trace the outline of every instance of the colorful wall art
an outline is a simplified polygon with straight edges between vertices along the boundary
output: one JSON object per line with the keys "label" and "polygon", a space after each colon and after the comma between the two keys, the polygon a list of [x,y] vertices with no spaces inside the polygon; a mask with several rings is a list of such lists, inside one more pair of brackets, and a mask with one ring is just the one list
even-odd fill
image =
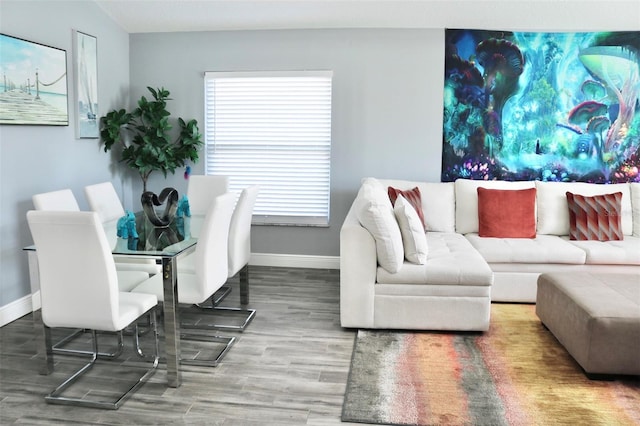
{"label": "colorful wall art", "polygon": [[446,29],[445,34],[445,62],[442,181],[453,181],[458,178],[481,179],[610,182],[640,182],[640,61],[640,32],[549,33],[516,32]]}
{"label": "colorful wall art", "polygon": [[66,51],[4,34],[0,34],[0,71],[2,75],[0,79],[0,124],[46,125],[67,126],[69,121],[68,117]]}

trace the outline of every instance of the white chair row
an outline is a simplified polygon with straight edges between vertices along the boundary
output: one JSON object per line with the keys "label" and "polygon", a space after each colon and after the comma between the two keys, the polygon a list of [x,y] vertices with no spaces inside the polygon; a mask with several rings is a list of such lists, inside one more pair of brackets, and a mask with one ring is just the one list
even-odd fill
{"label": "white chair row", "polygon": [[[91,210],[97,212],[105,231],[110,246],[114,248],[117,238],[117,225],[118,219],[125,215],[125,211],[116,191],[111,182],[105,182],[84,187],[84,192]],[[44,193],[36,194],[31,197],[36,210],[59,211],[80,211],[77,200],[70,188]],[[118,271],[144,271],[150,274],[160,273],[160,267],[152,260],[136,259],[134,260],[122,257],[116,257],[115,260]],[[132,288],[131,284],[126,280],[121,282],[121,288],[127,287]]]}
{"label": "white chair row", "polygon": [[[255,203],[260,189],[256,184],[247,187],[241,191],[236,203],[230,225],[228,251],[228,278],[232,278],[239,274],[240,299],[241,305],[247,305],[249,301],[249,263],[251,255],[251,224]],[[190,177],[188,188],[188,195],[192,216],[204,216],[208,207],[217,196],[228,192],[229,180],[227,176],[205,176],[199,175]],[[228,295],[230,288],[224,285],[221,292],[217,292],[209,301],[210,306],[197,305],[203,309],[212,309],[218,311],[225,311],[242,319],[234,325],[219,323],[210,324],[210,328],[239,330],[243,331],[252,320],[255,314],[255,310],[220,306],[221,301]],[[179,270],[186,271],[195,271],[195,256],[191,255],[182,260],[179,266]],[[199,226],[192,221],[192,234],[199,232]]]}
{"label": "white chair row", "polygon": [[[186,271],[178,266],[177,284],[178,288],[178,305],[192,305],[202,303],[211,298],[227,281],[228,269],[227,261],[229,228],[234,209],[235,195],[230,193],[226,193],[215,198],[208,208],[193,256],[195,267],[194,271]],[[235,342],[235,337],[206,334],[187,334],[181,332],[181,340],[200,340],[224,344],[213,359],[190,359],[180,358],[181,364],[187,364],[207,366],[216,366]],[[161,275],[157,275],[135,287],[131,292],[151,294],[162,302],[164,298],[164,289]],[[203,328],[210,331],[210,327],[203,327],[199,325],[191,328]],[[184,308],[179,306],[181,312],[179,317],[183,316]],[[184,329],[184,321],[179,326]]]}

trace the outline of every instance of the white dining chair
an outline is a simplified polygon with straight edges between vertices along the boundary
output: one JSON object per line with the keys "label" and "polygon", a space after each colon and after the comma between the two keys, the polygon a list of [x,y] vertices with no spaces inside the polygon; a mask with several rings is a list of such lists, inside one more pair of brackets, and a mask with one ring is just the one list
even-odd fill
{"label": "white dining chair", "polygon": [[125,211],[123,206],[112,182],[107,181],[95,184],[84,186],[84,192],[91,210],[97,212],[103,224],[112,221],[116,221],[124,215]]}
{"label": "white dining chair", "polygon": [[205,216],[209,206],[217,196],[227,193],[229,190],[229,178],[226,176],[212,175],[191,175],[188,180],[187,195],[191,214],[190,231],[192,236],[198,237]]}
{"label": "white dining chair", "polygon": [[78,203],[73,193],[70,189],[63,189],[59,190],[36,194],[32,196],[32,201],[36,210],[59,211],[80,211]]}
{"label": "white dining chair", "polygon": [[[230,224],[235,202],[235,196],[231,193],[226,193],[215,198],[213,202],[209,205],[195,251],[195,271],[185,272],[178,269],[177,283],[178,289],[178,303],[186,306],[181,306],[180,316],[187,314],[190,306],[202,303],[209,299],[226,282],[228,273],[227,249]],[[195,334],[182,334],[183,339],[200,340],[225,344],[213,360],[181,359],[182,363],[207,366],[216,366],[235,342],[235,337]],[[152,279],[141,284],[131,291],[135,292],[148,293],[155,295],[160,301],[164,300],[163,284],[161,277],[153,277]],[[183,320],[180,325],[181,329],[190,328],[213,330],[207,324],[203,324],[198,321],[193,324],[186,324]]]}
{"label": "white dining chair", "polygon": [[[254,207],[259,191],[258,185],[252,185],[242,190],[236,203],[230,225],[228,251],[228,279],[239,274],[240,298],[241,305],[247,305],[249,301],[249,263],[251,255],[251,226]],[[217,321],[210,326],[220,329],[226,329],[243,331],[253,319],[255,315],[255,309],[221,306],[222,301],[231,290],[230,286],[224,285],[228,290],[222,295],[208,299],[209,304],[199,304],[200,309],[213,309],[220,313],[219,319],[223,321]],[[187,272],[195,270],[194,257],[187,257],[179,266],[179,270]],[[229,322],[226,316],[233,316],[233,320]]]}
{"label": "white dining chair", "polygon": [[[118,238],[117,231],[118,220],[125,215],[125,210],[115,189],[111,182],[104,182],[90,185],[84,187],[85,196],[91,210],[97,212],[99,216],[111,247],[115,247]],[[157,264],[153,259],[133,259],[126,257],[120,257],[116,256],[115,258],[118,270],[142,270],[151,274],[156,274],[161,272],[161,266]]]}
{"label": "white dining chair", "polygon": [[[229,177],[222,175],[191,175],[188,180],[187,195],[191,216],[189,222],[189,232],[192,237],[198,237],[208,208],[212,201],[218,196],[229,192]],[[185,271],[194,271],[195,264],[193,255],[189,255],[179,261],[179,268]],[[218,302],[222,300],[231,292],[231,287],[224,286],[214,295],[213,300]]]}
{"label": "white dining chair", "polygon": [[[69,188],[36,194],[32,195],[32,201],[36,210],[41,211],[80,211],[79,205],[75,196]],[[149,272],[142,269],[144,273],[140,273],[141,268],[132,268],[126,265],[121,268],[117,265],[117,269],[118,281],[121,291],[127,291],[134,287],[149,277]],[[71,348],[65,347],[72,341],[85,332],[81,329],[77,329],[53,344],[52,349],[53,353],[75,355],[87,355],[92,352],[83,349]],[[106,357],[116,357],[123,345],[121,334],[119,340],[115,349],[107,352],[100,352],[99,356]],[[67,254],[72,258],[76,257],[74,251],[72,255]],[[39,263],[39,253],[36,249],[36,253]]]}
{"label": "white dining chair", "polygon": [[[230,225],[228,251],[228,280],[239,274],[240,304],[246,306],[249,302],[249,263],[251,255],[251,227],[253,212],[259,189],[257,185],[253,185],[242,190],[236,204]],[[212,325],[216,328],[243,331],[254,318],[256,311],[245,307],[235,307],[221,306],[221,300],[212,299],[210,309],[220,312],[219,320]],[[232,322],[227,317],[233,316]],[[208,306],[200,306],[206,309]]]}
{"label": "white dining chair", "polygon": [[242,190],[235,208],[231,223],[229,236],[228,259],[229,279],[240,273],[241,300],[241,304],[247,304],[249,295],[249,278],[248,267],[251,255],[251,228],[253,213],[259,190],[258,185],[253,185]]}
{"label": "white dining chair", "polygon": [[[151,294],[120,292],[118,285],[118,275],[108,242],[97,213],[76,211],[28,211],[27,220],[38,252],[42,306],[42,319],[45,326],[45,339],[50,342],[51,338],[50,327],[77,328],[91,330],[92,342],[91,360],[45,397],[46,402],[100,408],[116,409],[153,374],[158,364],[158,339],[155,317],[156,297]],[[134,337],[138,343],[137,319],[146,314],[151,315],[154,341],[154,352],[149,368],[145,368],[143,374],[137,374],[133,383],[127,391],[118,394],[114,400],[92,399],[92,396],[104,394],[107,390],[96,389],[97,383],[93,383],[91,395],[79,396],[64,396],[65,392],[99,362],[97,331],[114,332],[121,335],[124,328],[130,325],[135,327]],[[141,354],[140,347],[135,348]],[[139,369],[140,365],[132,368]]]}

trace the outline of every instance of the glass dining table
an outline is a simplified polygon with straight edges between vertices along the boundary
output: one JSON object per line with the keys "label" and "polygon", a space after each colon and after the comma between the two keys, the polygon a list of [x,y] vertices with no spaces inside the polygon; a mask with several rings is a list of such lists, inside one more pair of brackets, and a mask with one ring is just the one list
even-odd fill
{"label": "glass dining table", "polygon": [[[104,224],[106,234],[111,245],[114,258],[130,261],[151,259],[160,266],[163,281],[164,297],[163,309],[164,319],[165,351],[168,387],[178,388],[181,384],[180,361],[180,323],[178,307],[178,282],[177,265],[178,259],[194,251],[198,240],[190,235],[191,218],[187,217],[175,219],[169,227],[159,227],[152,225],[142,213],[137,213],[136,218],[137,238],[131,235],[127,238],[116,237],[116,221]],[[44,357],[43,361],[42,374],[50,374],[53,370],[53,352],[51,343],[47,341],[38,298],[34,297],[33,315],[38,354]],[[24,248],[28,255],[29,270],[32,295],[39,294],[39,278],[37,254],[37,248],[33,245]],[[193,218],[197,222],[203,218]]]}

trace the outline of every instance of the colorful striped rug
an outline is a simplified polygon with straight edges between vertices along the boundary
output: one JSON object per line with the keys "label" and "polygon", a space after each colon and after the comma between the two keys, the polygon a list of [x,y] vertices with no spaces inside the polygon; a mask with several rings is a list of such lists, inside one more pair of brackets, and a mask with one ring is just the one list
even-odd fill
{"label": "colorful striped rug", "polygon": [[613,381],[594,381],[587,379],[580,367],[536,317],[534,305],[510,304],[493,304],[490,331],[482,333],[358,331],[343,407],[342,420],[352,422],[405,425],[640,425],[640,377],[619,378]]}

